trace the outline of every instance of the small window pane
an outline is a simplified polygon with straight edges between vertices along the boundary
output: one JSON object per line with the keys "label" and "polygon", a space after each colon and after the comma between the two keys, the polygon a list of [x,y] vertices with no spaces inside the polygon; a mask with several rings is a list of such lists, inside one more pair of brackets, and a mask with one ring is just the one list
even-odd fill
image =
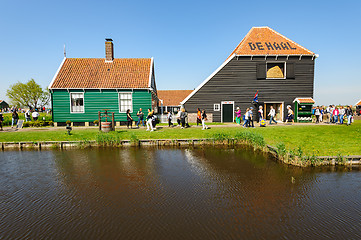
{"label": "small window pane", "polygon": [[214,104],[214,111],[220,111],[220,104]]}
{"label": "small window pane", "polygon": [[120,104],[119,108],[120,112],[126,112],[129,108],[132,113],[132,93],[119,93],[119,104]]}
{"label": "small window pane", "polygon": [[72,113],[76,113],[80,112],[80,113],[84,112],[84,94],[82,93],[71,93],[71,111]]}

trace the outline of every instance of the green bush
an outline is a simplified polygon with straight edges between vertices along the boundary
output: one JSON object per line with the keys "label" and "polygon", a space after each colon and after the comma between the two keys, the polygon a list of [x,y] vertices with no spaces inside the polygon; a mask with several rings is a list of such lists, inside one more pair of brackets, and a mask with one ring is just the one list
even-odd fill
{"label": "green bush", "polygon": [[284,157],[285,155],[286,157],[287,151],[285,144],[282,142],[278,143],[276,145],[277,150],[277,154]]}
{"label": "green bush", "polygon": [[97,144],[101,145],[102,146],[117,146],[121,145],[122,137],[119,133],[106,133],[100,132],[95,136]]}
{"label": "green bush", "polygon": [[232,137],[228,134],[224,133],[213,133],[211,136],[212,139],[216,141],[224,141],[231,138]]}
{"label": "green bush", "polygon": [[235,138],[237,141],[246,142],[258,147],[264,147],[266,144],[264,137],[260,134],[252,132],[246,131],[241,131],[243,132],[238,132],[235,136]]}

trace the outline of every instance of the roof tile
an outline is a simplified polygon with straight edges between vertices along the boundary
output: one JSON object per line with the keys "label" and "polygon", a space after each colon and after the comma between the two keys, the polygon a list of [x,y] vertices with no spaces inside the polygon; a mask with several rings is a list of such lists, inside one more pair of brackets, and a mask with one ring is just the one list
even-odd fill
{"label": "roof tile", "polygon": [[282,35],[274,30],[268,27],[253,27],[243,39],[232,53],[231,55],[235,54],[238,55],[314,55],[314,53]]}
{"label": "roof tile", "polygon": [[151,59],[145,58],[114,59],[113,62],[105,62],[105,58],[67,58],[61,68],[50,88],[52,89],[57,88],[149,88],[149,79]]}
{"label": "roof tile", "polygon": [[163,106],[179,106],[181,101],[182,101],[194,90],[158,90],[157,93],[159,99],[163,100]]}

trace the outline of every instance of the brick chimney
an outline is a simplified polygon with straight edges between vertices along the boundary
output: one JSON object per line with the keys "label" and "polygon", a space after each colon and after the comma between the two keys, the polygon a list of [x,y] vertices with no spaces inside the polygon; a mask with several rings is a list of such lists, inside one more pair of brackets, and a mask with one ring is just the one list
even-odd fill
{"label": "brick chimney", "polygon": [[105,60],[107,62],[112,62],[114,58],[113,42],[112,42],[113,40],[109,38],[106,38],[105,45],[105,57],[106,55]]}

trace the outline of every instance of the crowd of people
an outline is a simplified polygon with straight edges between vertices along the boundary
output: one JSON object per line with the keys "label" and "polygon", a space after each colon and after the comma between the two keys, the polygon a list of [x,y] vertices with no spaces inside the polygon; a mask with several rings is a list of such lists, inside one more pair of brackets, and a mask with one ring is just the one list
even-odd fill
{"label": "crowd of people", "polygon": [[[18,123],[19,119],[19,113],[24,113],[25,121],[25,122],[32,121],[37,121],[40,115],[38,111],[38,109],[23,109],[12,107],[13,108],[1,109],[0,110],[0,129],[2,132],[3,128],[3,124],[4,118],[3,113],[11,113],[11,128],[16,127]],[[41,111],[45,111],[45,107],[44,110],[39,110]]]}
{"label": "crowd of people", "polygon": [[348,127],[353,121],[353,118],[354,114],[352,108],[352,106],[345,106],[347,107],[341,106],[330,105],[327,107],[323,106],[319,106],[313,107],[312,112],[314,116],[314,122],[317,124],[322,122],[330,124],[332,123],[335,124],[344,124],[345,121]]}

